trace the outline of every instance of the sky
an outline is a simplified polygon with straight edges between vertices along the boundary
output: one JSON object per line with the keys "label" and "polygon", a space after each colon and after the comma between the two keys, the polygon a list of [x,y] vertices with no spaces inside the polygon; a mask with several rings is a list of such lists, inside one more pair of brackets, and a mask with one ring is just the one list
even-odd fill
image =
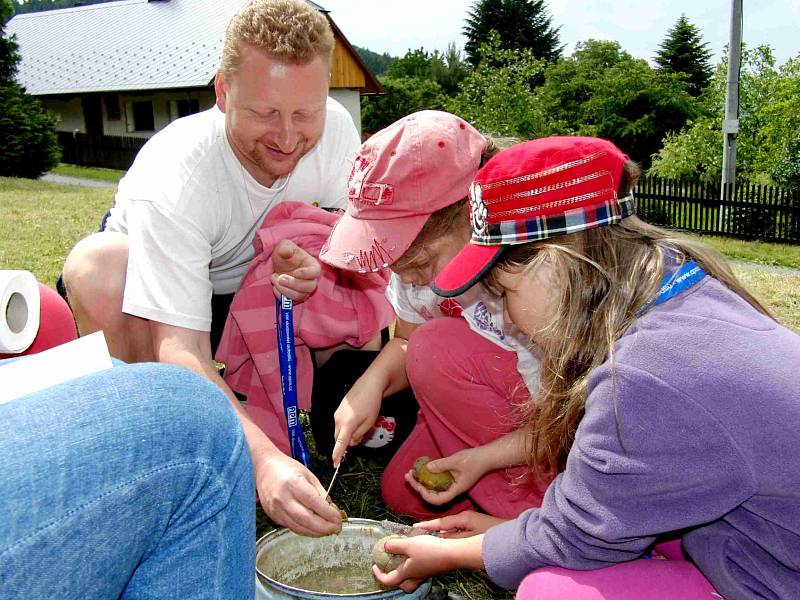
{"label": "sky", "polygon": [[[638,58],[652,60],[667,32],[683,13],[699,29],[712,54],[713,63],[718,63],[729,37],[732,0],[546,0],[553,26],[561,26],[559,34],[567,55],[573,51],[576,42],[590,38],[619,41],[623,49]],[[317,0],[318,4],[330,11],[330,15],[351,43],[379,53],[387,52],[393,56],[403,56],[408,49],[444,50],[450,41],[463,48],[465,39],[461,33],[466,15],[474,0],[372,0],[368,2],[357,0]],[[743,0],[744,22],[743,39],[750,46],[768,44],[773,48],[778,66],[800,54],[800,0]]]}

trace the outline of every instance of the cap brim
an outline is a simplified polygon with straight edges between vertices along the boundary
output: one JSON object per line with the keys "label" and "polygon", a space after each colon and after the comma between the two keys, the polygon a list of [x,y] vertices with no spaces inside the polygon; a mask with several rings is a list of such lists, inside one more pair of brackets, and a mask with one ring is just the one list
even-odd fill
{"label": "cap brim", "polygon": [[497,245],[486,246],[469,243],[446,266],[435,278],[431,287],[436,294],[443,297],[452,297],[457,296],[465,292],[483,278],[499,259],[507,246]]}
{"label": "cap brim", "polygon": [[346,212],[336,223],[319,255],[320,260],[332,266],[346,270],[360,272],[376,272],[393,264],[403,255],[416,238],[430,215],[425,214],[399,218],[381,219],[359,219]]}

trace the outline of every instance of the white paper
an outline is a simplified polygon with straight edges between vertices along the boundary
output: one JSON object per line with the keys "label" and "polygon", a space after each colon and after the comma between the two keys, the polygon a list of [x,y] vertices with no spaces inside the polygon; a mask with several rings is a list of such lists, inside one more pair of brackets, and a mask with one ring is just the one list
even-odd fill
{"label": "white paper", "polygon": [[0,404],[82,376],[112,368],[112,362],[103,333],[97,332],[40,353],[22,357],[8,364],[0,364]]}

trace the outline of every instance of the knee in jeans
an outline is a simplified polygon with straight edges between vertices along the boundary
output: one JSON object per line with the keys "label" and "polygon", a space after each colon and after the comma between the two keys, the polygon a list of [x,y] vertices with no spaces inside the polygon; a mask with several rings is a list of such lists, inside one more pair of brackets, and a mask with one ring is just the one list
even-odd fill
{"label": "knee in jeans", "polygon": [[225,437],[240,432],[241,426],[228,399],[218,386],[201,376],[181,367],[159,363],[141,363],[115,367],[124,369],[129,377],[147,390],[144,402],[151,405],[163,423],[170,423],[170,428],[191,439]]}

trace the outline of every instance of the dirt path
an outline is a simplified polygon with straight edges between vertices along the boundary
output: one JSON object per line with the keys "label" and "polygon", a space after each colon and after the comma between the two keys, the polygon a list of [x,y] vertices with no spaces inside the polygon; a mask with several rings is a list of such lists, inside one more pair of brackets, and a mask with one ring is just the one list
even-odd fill
{"label": "dirt path", "polygon": [[53,173],[47,173],[40,178],[40,180],[54,183],[72,185],[77,185],[86,187],[101,188],[117,188],[117,183],[113,182],[89,179],[55,174]]}
{"label": "dirt path", "polygon": [[796,268],[770,265],[765,265],[760,263],[738,260],[730,260],[730,263],[735,266],[745,269],[762,271],[788,275],[800,276],[800,268]]}

